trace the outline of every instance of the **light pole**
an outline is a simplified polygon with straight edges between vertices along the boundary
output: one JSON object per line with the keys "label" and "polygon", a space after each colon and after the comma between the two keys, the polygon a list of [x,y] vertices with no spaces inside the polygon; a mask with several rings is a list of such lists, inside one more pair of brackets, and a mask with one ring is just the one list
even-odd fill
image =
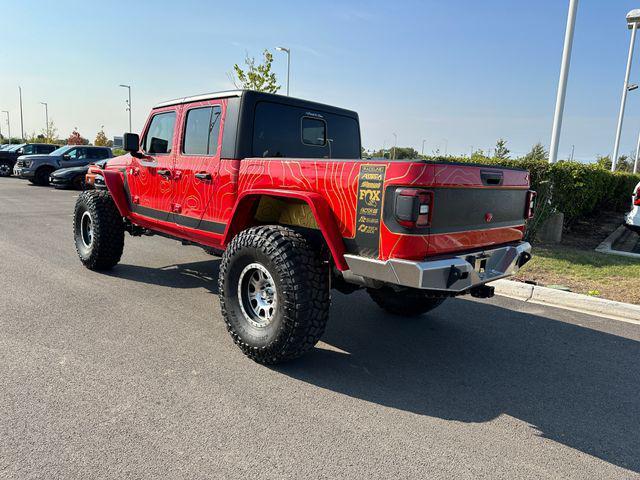
{"label": "light pole", "polygon": [[19,88],[19,99],[20,113],[21,133],[21,139],[24,144],[24,136],[23,117],[22,97],[22,93],[20,85]]}
{"label": "light pole", "polygon": [[10,116],[9,111],[3,110],[2,113],[6,113],[7,119],[7,123],[9,143],[11,143],[11,139],[10,122]]}
{"label": "light pole", "polygon": [[629,90],[629,79],[633,55],[635,40],[638,24],[640,21],[640,8],[629,11],[626,17],[628,28],[632,30],[629,48],[624,82],[623,87],[621,102],[617,126],[613,152],[611,160],[611,171],[615,171],[618,156],[620,140],[626,100],[627,93]]}
{"label": "light pole", "polygon": [[284,52],[288,53],[287,54],[287,87],[286,92],[287,90],[287,96],[289,96],[290,86],[290,61],[291,53],[289,48],[283,47],[276,47],[276,50]]}
{"label": "light pole", "polygon": [[129,114],[129,133],[132,133],[132,123],[131,102],[131,86],[129,85],[120,84],[119,86],[128,89],[128,100],[126,101],[127,105],[127,110]]}
{"label": "light pole", "polygon": [[393,133],[394,139],[394,143],[392,159],[395,160],[397,144],[397,134],[395,133]]}
{"label": "light pole", "polygon": [[560,136],[565,99],[568,75],[569,71],[572,46],[576,15],[578,4],[578,0],[570,0],[567,21],[561,65],[554,116],[549,157],[549,163],[555,163],[557,160],[558,148]]}
{"label": "light pole", "polygon": [[634,174],[638,173],[638,168],[640,152],[640,134],[639,132],[635,155],[633,171]]}
{"label": "light pole", "polygon": [[47,143],[49,140],[49,130],[48,111],[48,103],[44,102],[40,102],[45,108],[45,115],[46,127]]}

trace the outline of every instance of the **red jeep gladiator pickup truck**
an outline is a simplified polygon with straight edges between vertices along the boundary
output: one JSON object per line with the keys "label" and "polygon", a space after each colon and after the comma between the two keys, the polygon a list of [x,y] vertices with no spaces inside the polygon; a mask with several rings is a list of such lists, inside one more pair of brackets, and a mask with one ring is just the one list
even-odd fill
{"label": "red jeep gladiator pickup truck", "polygon": [[104,188],[81,193],[74,209],[74,237],[78,254],[84,266],[96,270],[111,268],[121,260],[125,231],[133,235],[160,234],[222,254],[218,290],[222,313],[232,338],[248,357],[265,364],[296,358],[313,347],[322,336],[328,319],[331,288],[347,293],[364,287],[379,306],[395,315],[418,315],[439,306],[446,298],[467,293],[479,297],[491,297],[494,290],[485,283],[513,274],[530,259],[530,245],[522,240],[526,220],[532,216],[535,193],[529,190],[529,174],[524,170],[421,160],[362,160],[358,114],[352,111],[283,96],[249,91],[231,91],[176,99],[159,104],[152,111],[140,136],[128,132],[123,139],[127,154],[110,160],[102,170],[92,165],[90,174],[99,175]]}

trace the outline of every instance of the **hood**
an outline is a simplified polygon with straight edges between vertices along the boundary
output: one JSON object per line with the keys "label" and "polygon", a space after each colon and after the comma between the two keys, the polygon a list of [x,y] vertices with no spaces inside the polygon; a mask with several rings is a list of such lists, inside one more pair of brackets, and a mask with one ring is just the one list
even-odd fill
{"label": "hood", "polygon": [[68,175],[75,175],[79,173],[84,173],[88,172],[89,165],[83,166],[71,167],[59,169],[53,172],[52,175],[58,177],[64,177]]}
{"label": "hood", "polygon": [[29,160],[33,161],[44,160],[48,163],[54,163],[60,166],[60,161],[63,157],[59,155],[34,154],[36,155],[23,155],[17,158],[20,160]]}
{"label": "hood", "polygon": [[18,157],[18,159],[23,160],[34,160],[45,159],[53,161],[57,161],[61,158],[58,156],[53,156],[46,154],[32,154],[30,155],[23,155]]}

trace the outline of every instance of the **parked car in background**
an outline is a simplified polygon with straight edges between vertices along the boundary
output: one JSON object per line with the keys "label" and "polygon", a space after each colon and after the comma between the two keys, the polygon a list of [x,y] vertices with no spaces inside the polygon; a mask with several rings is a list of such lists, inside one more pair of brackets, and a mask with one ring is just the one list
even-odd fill
{"label": "parked car in background", "polygon": [[24,143],[11,146],[11,148],[0,150],[0,176],[5,177],[10,176],[17,160],[21,155],[42,154],[49,154],[59,147],[59,145],[52,144],[30,143]]}
{"label": "parked car in background", "polygon": [[640,183],[637,184],[632,195],[632,210],[626,215],[625,220],[625,224],[629,229],[640,233]]}
{"label": "parked car in background", "polygon": [[108,158],[94,163],[76,167],[63,168],[53,171],[50,176],[49,181],[51,185],[58,189],[67,188],[74,188],[80,190],[85,189],[85,179],[90,165],[95,165],[100,168],[104,168]]}
{"label": "parked car in background", "polygon": [[66,145],[55,150],[48,155],[26,155],[19,158],[14,168],[14,175],[28,179],[31,183],[42,186],[49,184],[51,174],[58,169],[65,168],[85,166],[100,160],[114,157],[109,147],[102,147],[79,145]]}

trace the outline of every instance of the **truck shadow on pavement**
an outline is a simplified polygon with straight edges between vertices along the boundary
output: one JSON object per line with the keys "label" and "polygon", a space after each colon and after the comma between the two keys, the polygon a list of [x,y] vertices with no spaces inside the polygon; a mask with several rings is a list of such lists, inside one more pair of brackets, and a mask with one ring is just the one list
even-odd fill
{"label": "truck shadow on pavement", "polygon": [[462,300],[450,300],[427,316],[410,319],[394,317],[379,310],[365,294],[359,292],[349,297],[334,293],[330,323],[321,344],[300,360],[273,368],[278,372],[317,386],[380,405],[448,420],[467,422],[486,422],[504,414],[528,423],[544,437],[566,445],[624,468],[640,472],[640,342],[540,316],[518,312],[489,304]]}
{"label": "truck shadow on pavement", "polygon": [[[504,414],[528,423],[542,436],[624,468],[640,471],[640,342],[533,314],[517,312],[491,303],[453,299],[425,316],[409,319],[391,316],[382,311],[361,291],[347,297],[334,291],[330,320],[322,342],[311,352],[296,361],[270,368],[289,377],[361,400],[422,415],[464,422],[488,422]],[[219,259],[154,268],[120,263],[109,275],[172,288],[204,288],[216,295]]]}
{"label": "truck shadow on pavement", "polygon": [[203,288],[214,294],[218,294],[218,278],[220,259],[214,257],[210,260],[181,264],[174,264],[156,268],[127,264],[119,264],[112,270],[103,272],[109,276],[166,287],[182,289]]}

